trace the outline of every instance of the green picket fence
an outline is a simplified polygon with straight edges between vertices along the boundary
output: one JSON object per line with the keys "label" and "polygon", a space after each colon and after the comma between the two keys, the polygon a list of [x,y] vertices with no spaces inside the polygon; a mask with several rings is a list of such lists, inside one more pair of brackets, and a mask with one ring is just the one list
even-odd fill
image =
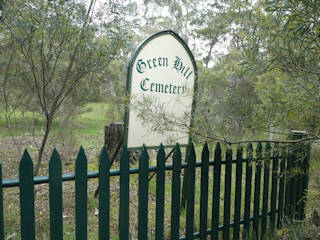
{"label": "green picket fence", "polygon": [[[236,151],[236,158],[232,159],[232,149],[227,149],[224,154],[218,142],[214,151],[214,159],[209,161],[209,147],[205,144],[202,151],[201,162],[197,162],[194,146],[190,146],[186,161],[182,163],[182,156],[178,143],[174,150],[172,165],[166,164],[165,150],[161,144],[157,156],[157,166],[149,167],[149,156],[146,146],[142,149],[139,160],[139,168],[129,168],[130,156],[128,150],[124,147],[121,155],[120,169],[110,170],[110,161],[106,147],[102,149],[99,160],[99,171],[93,172],[87,172],[87,160],[84,151],[81,147],[75,163],[75,173],[62,174],[61,160],[57,151],[53,151],[49,164],[49,176],[33,177],[33,163],[26,149],[21,160],[19,168],[19,179],[2,180],[0,187],[0,239],[4,239],[3,216],[3,188],[20,186],[21,239],[35,240],[34,184],[49,184],[50,216],[50,238],[56,240],[63,238],[62,198],[62,181],[75,181],[75,231],[76,239],[87,239],[87,184],[88,178],[99,178],[99,239],[109,239],[110,191],[110,176],[120,176],[120,198],[118,230],[119,239],[124,240],[130,239],[129,224],[129,188],[130,174],[139,174],[138,207],[138,239],[148,239],[148,194],[148,180],[150,172],[156,172],[156,220],[155,239],[167,239],[164,226],[165,198],[165,184],[166,171],[172,171],[171,215],[170,234],[170,239],[207,239],[210,235],[212,239],[239,239],[247,236],[251,238],[261,239],[269,232],[281,227],[282,219],[286,217],[300,219],[304,218],[305,191],[308,186],[308,175],[309,147],[281,148],[277,145],[266,144],[264,150],[262,144],[258,143],[255,156],[251,142],[245,149],[246,158],[243,157],[243,149],[239,147]],[[187,170],[186,215],[185,236],[179,236],[181,212],[180,204],[182,192],[181,174],[183,169]],[[195,220],[195,185],[197,168],[201,168],[200,187],[200,218]],[[293,175],[288,174],[294,167],[302,170]],[[208,208],[209,202],[209,193],[212,193],[212,207]],[[235,187],[234,198],[231,197],[231,188]],[[213,189],[209,189],[209,181],[213,181]],[[210,166],[214,177],[209,177]],[[224,180],[224,189],[220,188]],[[223,204],[223,213],[219,210]],[[0,164],[0,178],[2,178]],[[233,179],[235,186],[231,186]],[[210,213],[212,218],[207,218]]]}

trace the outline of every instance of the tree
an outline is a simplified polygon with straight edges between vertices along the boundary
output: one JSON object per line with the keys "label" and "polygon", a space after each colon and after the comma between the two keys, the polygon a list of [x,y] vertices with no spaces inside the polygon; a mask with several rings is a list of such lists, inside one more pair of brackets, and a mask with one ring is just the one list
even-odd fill
{"label": "tree", "polygon": [[17,83],[27,91],[27,95],[32,97],[29,106],[34,111],[38,111],[43,117],[45,121],[44,133],[39,150],[35,172],[36,176],[39,171],[43,154],[51,129],[53,121],[66,104],[71,102],[77,103],[84,94],[82,85],[86,83],[91,74],[99,72],[106,67],[118,52],[125,42],[127,29],[121,17],[125,10],[122,6],[111,1],[106,5],[107,9],[103,5],[99,11],[95,9],[96,0],[91,0],[87,7],[84,3],[76,1],[17,0],[12,2],[3,4],[1,27],[3,31],[1,35],[3,42],[2,48],[10,47],[10,51],[1,52],[2,61],[8,57],[7,53],[12,55],[22,68],[13,83]]}
{"label": "tree", "polygon": [[320,94],[319,90],[320,84],[320,72],[319,68],[320,60],[320,7],[318,1],[288,1],[276,0],[278,1],[258,2],[246,16],[248,24],[241,29],[241,47],[243,54],[243,62],[248,68],[262,75],[256,85],[256,92],[261,96],[264,111],[260,111],[260,116],[264,115],[268,116],[267,120],[277,127],[288,130],[297,128],[306,130],[315,134],[319,134],[319,127],[320,119],[319,110]]}

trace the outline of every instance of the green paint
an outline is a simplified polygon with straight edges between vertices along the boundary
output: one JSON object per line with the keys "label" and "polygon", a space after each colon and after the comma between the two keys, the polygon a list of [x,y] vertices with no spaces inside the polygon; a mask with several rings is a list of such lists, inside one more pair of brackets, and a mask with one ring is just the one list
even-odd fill
{"label": "green paint", "polygon": [[245,201],[244,220],[244,236],[245,238],[249,238],[250,234],[250,211],[251,205],[252,185],[252,164],[253,152],[253,148],[251,143],[249,143],[247,147],[247,152],[246,167],[246,171],[245,190]]}
{"label": "green paint", "polygon": [[261,179],[262,151],[262,146],[261,142],[259,142],[256,151],[257,156],[256,167],[255,178],[254,197],[254,204],[253,223],[253,230],[255,234],[255,239],[259,239],[259,215],[260,203]]}
{"label": "green paint", "polygon": [[81,147],[78,153],[76,161],[75,172],[75,212],[76,234],[76,239],[79,240],[86,240],[87,238],[87,159],[84,152],[83,148]]}
{"label": "green paint", "polygon": [[218,239],[219,235],[219,230],[220,202],[220,192],[221,172],[221,147],[219,142],[218,142],[215,149],[214,154],[214,160],[213,185],[213,196],[212,217],[212,227],[211,240],[215,240]]}
{"label": "green paint", "polygon": [[164,207],[165,201],[164,203],[165,197],[165,153],[163,145],[161,143],[157,156],[157,166],[156,187],[156,236],[156,240],[163,240],[164,238]]}
{"label": "green paint", "polygon": [[178,239],[179,237],[180,216],[180,186],[181,180],[180,182],[181,168],[181,152],[179,144],[177,144],[175,148],[173,159],[173,163],[172,182],[172,190],[171,211],[171,239]]}
{"label": "green paint", "polygon": [[196,156],[194,148],[194,146],[191,142],[190,150],[188,156],[188,169],[189,177],[187,180],[188,191],[187,198],[186,222],[186,238],[191,240],[194,239],[193,232],[194,234],[194,211],[195,191],[195,174]]}
{"label": "green paint", "polygon": [[279,158],[280,162],[280,172],[279,179],[280,177],[279,184],[279,188],[278,207],[278,212],[277,227],[279,230],[282,226],[282,222],[284,214],[284,207],[285,189],[285,183],[286,179],[285,175],[286,169],[285,170],[286,161],[286,157],[287,153],[285,148],[283,147],[282,146],[281,153],[281,154]]}
{"label": "green paint", "polygon": [[120,163],[120,198],[119,219],[119,239],[122,240],[128,240],[129,238],[129,153],[126,147],[124,146],[121,154]]}
{"label": "green paint", "polygon": [[240,146],[237,150],[236,165],[236,184],[235,195],[235,199],[234,206],[235,204],[234,211],[234,224],[233,239],[236,240],[240,239],[240,215],[241,205],[242,199],[241,201],[242,179],[242,168],[243,160],[242,153],[243,155],[242,149]]}
{"label": "green paint", "polygon": [[261,230],[261,239],[264,239],[267,229],[267,216],[269,201],[269,186],[270,176],[269,178],[270,170],[270,160],[271,148],[270,143],[267,143],[265,149],[264,169],[263,197],[262,213]]}
{"label": "green paint", "polygon": [[139,195],[138,202],[138,239],[143,239],[147,240],[148,238],[148,183],[149,171],[148,173],[149,163],[149,156],[146,147],[144,146],[139,159],[139,188],[138,197]]}
{"label": "green paint", "polygon": [[106,147],[104,146],[101,151],[99,159],[99,239],[110,239],[109,234],[110,236],[109,229],[110,207],[110,173],[109,168],[110,170],[110,160]]}
{"label": "green paint", "polygon": [[[165,171],[172,171],[171,214],[171,239],[191,239],[195,238],[206,239],[207,234],[211,234],[211,239],[218,239],[222,237],[221,230],[225,239],[230,239],[231,228],[233,227],[233,239],[239,239],[240,225],[244,223],[244,232],[248,237],[250,218],[252,219],[256,238],[264,237],[265,230],[263,226],[269,225],[265,219],[270,212],[271,227],[275,228],[276,204],[278,200],[278,227],[282,219],[285,199],[291,200],[291,195],[285,195],[285,182],[286,162],[287,158],[285,148],[280,155],[276,149],[272,157],[270,145],[266,145],[265,158],[262,154],[262,146],[259,142],[256,153],[257,157],[255,174],[254,215],[250,216],[253,153],[251,144],[248,145],[246,162],[242,159],[242,150],[238,148],[236,160],[232,160],[232,150],[226,150],[226,161],[221,161],[221,148],[218,142],[214,155],[214,161],[209,161],[209,152],[206,144],[203,149],[201,161],[197,163],[193,145],[188,153],[188,163],[181,163],[181,153],[179,145],[176,145],[173,160],[173,165],[165,165],[165,154],[163,145],[161,145],[157,157],[157,166],[149,167],[149,158],[145,146],[140,157],[139,168],[129,168],[129,154],[125,146],[123,151],[120,163],[120,170],[110,170],[110,161],[105,146],[102,150],[99,159],[99,172],[93,172],[87,173],[87,159],[81,147],[76,160],[76,173],[62,175],[60,157],[56,150],[53,151],[49,164],[49,176],[42,176],[33,178],[33,163],[26,150],[19,165],[19,181],[5,180],[0,185],[0,225],[3,229],[2,204],[2,187],[20,186],[21,232],[21,239],[35,239],[34,202],[34,184],[49,184],[50,210],[50,238],[55,239],[62,239],[62,181],[75,181],[76,239],[87,239],[87,178],[99,178],[99,239],[108,239],[112,237],[109,233],[110,176],[120,176],[120,197],[119,230],[120,239],[130,239],[129,228],[129,182],[130,174],[139,174],[139,180],[138,239],[148,239],[151,230],[148,231],[148,199],[149,191],[148,180],[149,172],[157,171],[156,194],[156,224],[155,235],[156,239],[167,239],[165,227]],[[187,197],[186,230],[186,237],[180,237],[180,219],[181,171],[182,167],[188,169],[190,177],[187,181],[188,191]],[[213,165],[214,169],[213,177],[212,228],[207,228],[208,194],[208,175],[209,165]],[[221,167],[222,163],[226,165],[225,176],[223,225],[219,225],[220,207],[220,195]],[[242,188],[242,169],[244,162],[246,163],[246,176],[244,218],[240,219]],[[201,179],[200,206],[197,206],[195,199],[199,196],[195,188],[195,167],[201,167]],[[199,207],[200,209],[200,221],[199,232],[196,232],[194,218]],[[234,221],[232,224],[231,209],[232,189],[235,189],[234,216]],[[232,164],[236,164],[236,182],[235,187],[231,185],[232,180]],[[262,163],[264,168],[263,188],[260,192]],[[271,192],[271,209],[268,208],[269,204],[269,182],[272,183]],[[272,163],[272,179],[270,179],[268,167],[269,159]],[[300,207],[299,203],[291,202],[293,209]],[[262,215],[259,206],[263,192]],[[277,186],[280,175],[279,194],[277,199]],[[281,172],[279,176],[276,174],[279,163]],[[311,147],[307,146],[305,151],[309,152]],[[3,231],[0,227],[0,233],[3,237]],[[70,226],[66,226],[67,231]]]}
{"label": "green paint", "polygon": [[270,223],[270,227],[273,234],[275,230],[276,214],[276,206],[277,198],[278,180],[279,176],[278,178],[279,152],[279,144],[277,144],[273,153],[272,172],[272,177],[271,196],[271,204]]}
{"label": "green paint", "polygon": [[229,240],[230,238],[230,212],[231,194],[231,190],[232,170],[232,151],[231,149],[227,149],[226,154],[226,160],[225,179],[225,189],[224,193],[225,197],[224,202],[224,212],[223,219],[224,217],[223,224],[224,227],[223,232],[223,239],[225,240]]}
{"label": "green paint", "polygon": [[4,239],[4,235],[3,218],[3,197],[2,180],[2,166],[0,162],[0,239]]}
{"label": "green paint", "polygon": [[35,239],[35,226],[34,203],[34,194],[33,171],[33,163],[29,154],[27,150],[25,150],[22,158],[19,165],[19,171],[20,193],[20,204],[21,226],[21,240],[30,240]]}
{"label": "green paint", "polygon": [[203,148],[202,152],[201,165],[201,178],[200,209],[200,239],[204,240],[207,239],[207,225],[208,205],[208,184],[209,164],[209,152],[208,148],[207,143],[206,143]]}
{"label": "green paint", "polygon": [[49,185],[50,189],[49,193],[50,201],[50,238],[59,240],[63,238],[63,233],[62,210],[62,171],[61,160],[59,155],[56,149],[54,149],[50,159],[49,166]]}

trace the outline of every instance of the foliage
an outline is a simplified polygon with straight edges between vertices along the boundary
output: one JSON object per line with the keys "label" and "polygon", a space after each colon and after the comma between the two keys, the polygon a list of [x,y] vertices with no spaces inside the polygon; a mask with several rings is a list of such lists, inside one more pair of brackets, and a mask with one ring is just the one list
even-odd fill
{"label": "foliage", "polygon": [[252,8],[251,12],[247,16],[247,25],[243,25],[242,29],[239,31],[241,35],[241,48],[243,55],[243,62],[246,67],[260,74],[259,80],[256,85],[256,91],[262,100],[262,111],[259,117],[260,121],[264,117],[264,122],[268,122],[281,129],[301,129],[317,134],[319,131],[319,102],[320,98],[319,89],[320,80],[319,69],[320,59],[319,14],[320,14],[318,1],[279,1],[262,1]]}
{"label": "foliage", "polygon": [[238,51],[234,51],[221,59],[212,69],[208,69],[201,65],[199,68],[199,95],[197,101],[197,107],[195,117],[195,125],[198,131],[208,136],[220,135],[226,138],[233,138],[237,139],[242,136],[251,125],[254,114],[255,103],[256,104],[260,103],[254,90],[254,86],[253,84],[256,77],[254,74],[249,74],[243,66],[238,64],[238,62],[241,56]]}
{"label": "foliage", "polygon": [[[42,0],[26,1],[17,0],[9,4],[6,2],[3,6],[3,17],[1,22],[2,40],[1,48],[6,51],[1,51],[1,65],[6,67],[1,77],[3,89],[1,96],[6,104],[6,113],[8,116],[8,110],[18,108],[23,111],[39,112],[45,120],[44,133],[39,153],[37,166],[35,172],[38,172],[41,162],[43,152],[50,132],[53,120],[60,114],[72,115],[76,106],[80,105],[87,97],[96,92],[93,86],[97,85],[99,79],[94,76],[103,70],[116,55],[126,42],[126,36],[127,30],[125,21],[121,17],[126,8],[113,2],[108,3],[97,10],[94,9],[95,1],[91,0],[88,6],[81,2],[75,1],[46,1]],[[16,99],[20,100],[25,104],[16,103]],[[92,19],[95,13],[95,20]]]}

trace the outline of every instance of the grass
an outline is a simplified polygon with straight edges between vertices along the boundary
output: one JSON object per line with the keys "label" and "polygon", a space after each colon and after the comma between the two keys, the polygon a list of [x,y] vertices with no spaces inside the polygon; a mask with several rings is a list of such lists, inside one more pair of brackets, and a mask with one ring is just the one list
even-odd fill
{"label": "grass", "polygon": [[[97,103],[89,103],[84,106],[80,114],[73,124],[73,126],[75,129],[74,134],[77,136],[85,135],[94,136],[101,136],[104,130],[104,126],[114,120],[112,118],[119,119],[119,116],[111,117],[107,115],[109,107],[109,104],[99,102]],[[24,112],[16,111],[14,115],[11,118],[10,124],[15,137],[20,137],[26,135],[30,130],[34,131],[36,136],[40,136],[45,124],[43,118],[40,114],[29,112]],[[0,114],[0,138],[10,137],[10,135],[6,128],[6,121],[4,116]],[[61,125],[63,122],[58,118],[53,122],[52,129],[52,134],[59,133],[61,129]]]}
{"label": "grass", "polygon": [[[102,103],[89,103],[83,109],[82,115],[72,123],[73,127],[68,130],[60,127],[62,123],[58,121],[54,122],[51,139],[48,145],[40,175],[48,175],[48,161],[53,146],[57,148],[63,159],[63,172],[74,172],[74,160],[80,145],[84,146],[88,160],[88,171],[94,171],[98,169],[98,156],[104,141],[104,126],[114,120],[107,115],[109,105]],[[20,239],[20,225],[18,188],[4,189],[4,199],[5,235],[7,239]],[[5,133],[5,121],[1,117],[0,122],[0,160],[3,166],[3,172],[4,178],[17,177],[20,155],[12,144],[8,133]],[[49,213],[48,188],[47,184],[37,185],[36,206],[36,239],[49,239]],[[26,135],[24,130],[33,116],[26,112],[23,118],[17,113],[16,120],[13,124],[14,133],[23,147],[27,147],[34,159],[36,155],[36,144],[39,138],[43,123],[40,117],[35,118],[34,123],[36,135],[34,139]],[[74,182],[64,182],[63,187],[63,203],[64,239],[75,239],[74,202]],[[88,239],[98,239],[98,218],[94,214],[95,210],[98,205],[98,200],[94,198],[94,192],[97,186],[97,179],[89,179],[88,184]],[[119,186],[119,177],[111,177],[110,222],[111,239],[118,239]],[[133,239],[137,239],[138,199],[138,175],[130,175],[130,231]],[[165,234],[168,240],[170,235],[171,197],[171,171],[166,171],[165,198]],[[151,239],[155,235],[155,210],[156,182],[154,177],[149,184],[149,224],[148,229]],[[195,230],[199,231],[200,197],[200,169],[196,170],[195,203]],[[319,189],[319,163],[312,162],[312,173],[310,181],[310,189],[317,193]],[[213,167],[209,167],[209,191],[208,226],[211,226],[213,175]],[[235,197],[235,163],[232,167],[231,212],[231,221],[233,220]],[[225,169],[222,165],[221,182],[220,219],[220,225],[223,221],[223,201]],[[180,218],[181,227],[180,232],[184,236],[186,220],[186,212],[182,211]],[[243,183],[241,217],[243,217],[244,207],[244,185]],[[150,165],[156,165],[155,154],[151,153]],[[279,239],[289,239],[280,236],[290,236],[284,230],[279,233]],[[198,146],[195,150],[199,160],[202,148]],[[318,207],[316,200],[312,202],[314,208]],[[243,180],[245,176],[245,165],[243,165]],[[118,168],[120,164],[116,163],[112,168]],[[130,167],[139,167],[137,162]],[[252,192],[254,189],[254,181],[252,181]],[[314,199],[319,195],[313,193]],[[314,154],[313,159],[320,155]],[[263,191],[263,185],[261,185],[261,194]],[[262,196],[261,198],[260,210],[262,206]],[[253,167],[253,176],[256,171]],[[263,167],[262,169],[262,180],[263,178]],[[169,159],[168,164],[173,160]],[[287,229],[291,229],[288,224]],[[211,160],[213,151],[211,151]]]}
{"label": "grass", "polygon": [[112,118],[108,117],[107,114],[108,109],[109,105],[108,104],[100,103],[90,103],[85,106],[82,114],[80,114],[78,122],[80,123],[80,128],[76,130],[75,134],[78,135],[87,135],[100,137],[104,135],[104,127],[110,122]]}

